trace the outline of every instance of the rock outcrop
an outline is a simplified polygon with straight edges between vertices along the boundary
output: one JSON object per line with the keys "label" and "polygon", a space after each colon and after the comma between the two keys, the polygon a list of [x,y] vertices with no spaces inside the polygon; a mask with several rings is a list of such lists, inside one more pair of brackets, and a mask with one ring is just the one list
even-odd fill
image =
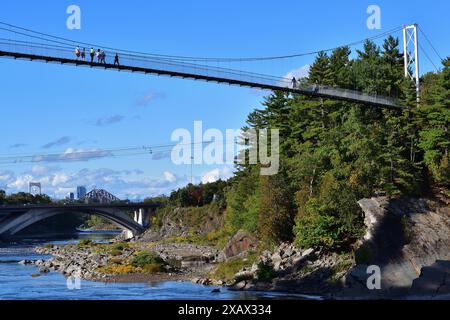
{"label": "rock outcrop", "polygon": [[266,250],[250,268],[245,268],[235,275],[235,282],[230,288],[234,290],[258,290],[287,292],[305,294],[323,295],[332,291],[337,283],[337,279],[341,278],[352,264],[350,257],[336,254],[327,253],[311,249],[302,250],[291,244],[283,243],[272,252]]}
{"label": "rock outcrop", "polygon": [[[364,238],[364,243],[371,259],[364,264],[357,266],[350,270],[344,279],[344,283],[353,293],[357,292],[371,296],[404,296],[408,293],[414,282],[419,276],[438,260],[445,261],[450,260],[450,208],[445,205],[422,199],[390,199],[385,197],[360,200],[359,204],[365,215],[365,222],[367,226],[367,232]],[[371,275],[367,273],[367,265],[378,265],[381,270],[381,290],[371,291],[367,289],[366,280]]]}
{"label": "rock outcrop", "polygon": [[219,260],[223,261],[230,258],[236,257],[251,250],[256,249],[258,244],[258,240],[250,234],[244,231],[240,230],[231,238],[220,255]]}

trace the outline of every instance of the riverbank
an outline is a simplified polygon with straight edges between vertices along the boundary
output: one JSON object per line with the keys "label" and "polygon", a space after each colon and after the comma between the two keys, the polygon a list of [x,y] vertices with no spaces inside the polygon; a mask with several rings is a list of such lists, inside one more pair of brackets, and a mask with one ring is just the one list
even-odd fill
{"label": "riverbank", "polygon": [[190,281],[195,278],[204,277],[213,269],[219,252],[215,248],[190,244],[164,243],[152,243],[148,244],[119,242],[112,244],[98,244],[90,242],[81,242],[75,245],[55,246],[50,245],[35,248],[36,253],[52,256],[49,260],[22,261],[21,264],[33,264],[39,267],[40,272],[44,274],[51,271],[59,272],[68,277],[79,277],[86,280],[109,282],[144,282],[167,281]]}

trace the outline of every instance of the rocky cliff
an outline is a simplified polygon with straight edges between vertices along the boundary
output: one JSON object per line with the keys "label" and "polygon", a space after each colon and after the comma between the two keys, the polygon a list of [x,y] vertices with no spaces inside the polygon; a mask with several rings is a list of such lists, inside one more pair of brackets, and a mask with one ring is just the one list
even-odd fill
{"label": "rocky cliff", "polygon": [[[444,262],[450,260],[450,207],[443,202],[420,199],[390,199],[385,197],[360,200],[359,204],[365,215],[365,222],[368,228],[362,246],[364,253],[359,264],[350,271],[345,278],[345,286],[352,291],[359,291],[363,294],[378,295],[403,295],[411,293],[414,281],[423,285],[427,268],[433,265],[439,261]],[[381,289],[368,292],[366,281],[368,277],[367,270],[368,265],[378,265],[381,269]],[[419,294],[416,286],[414,294]],[[421,276],[422,280],[418,281]]]}

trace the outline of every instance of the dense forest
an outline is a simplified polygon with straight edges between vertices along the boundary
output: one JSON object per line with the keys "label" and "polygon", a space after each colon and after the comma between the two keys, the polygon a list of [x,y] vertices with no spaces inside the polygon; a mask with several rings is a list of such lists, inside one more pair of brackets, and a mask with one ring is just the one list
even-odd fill
{"label": "dense forest", "polygon": [[[238,165],[236,175],[227,182],[196,186],[190,185],[173,193],[167,202],[179,206],[204,206],[215,200],[220,201],[225,210],[225,226],[221,232],[223,236],[233,236],[240,228],[257,235],[263,244],[269,246],[284,241],[292,241],[302,247],[314,247],[319,246],[331,249],[348,249],[364,232],[362,214],[357,203],[362,198],[383,195],[394,197],[428,196],[438,189],[443,190],[450,186],[449,148],[450,144],[450,58],[443,61],[442,70],[436,73],[426,73],[422,78],[420,103],[418,103],[415,84],[404,77],[403,56],[399,49],[399,40],[389,36],[381,47],[367,40],[362,51],[358,50],[353,59],[349,47],[338,48],[331,53],[319,53],[311,67],[309,77],[303,81],[315,84],[358,90],[366,93],[398,97],[401,108],[386,109],[360,105],[353,103],[313,98],[276,92],[265,98],[262,108],[256,109],[249,115],[244,129],[280,129],[280,172],[273,176],[261,176],[258,165]],[[213,194],[217,194],[218,200],[213,198]]]}

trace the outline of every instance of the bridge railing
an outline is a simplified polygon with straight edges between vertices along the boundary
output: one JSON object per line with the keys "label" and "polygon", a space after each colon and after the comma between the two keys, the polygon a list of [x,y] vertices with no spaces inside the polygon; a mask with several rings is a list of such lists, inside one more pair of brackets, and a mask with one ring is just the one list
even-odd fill
{"label": "bridge railing", "polygon": [[[193,63],[183,62],[167,58],[146,56],[135,54],[119,54],[120,65],[123,67],[142,68],[146,69],[159,70],[166,72],[179,73],[190,75],[200,75],[212,78],[220,78],[253,83],[275,86],[289,87],[291,83],[290,79],[268,75],[225,68],[215,67]],[[81,58],[77,58],[75,54],[75,48],[71,48],[63,46],[46,45],[38,43],[17,41],[11,42],[2,40],[0,43],[0,51],[27,54],[42,57],[48,57],[78,61],[82,62]],[[114,65],[115,52],[105,50],[106,56],[106,65]],[[91,62],[89,52],[90,48],[86,48],[86,55],[85,62]],[[102,66],[95,56],[93,66]]]}
{"label": "bridge railing", "polygon": [[[248,85],[267,87],[275,89],[287,89],[292,92],[305,93],[313,95],[321,95],[326,97],[350,100],[396,107],[396,99],[390,98],[383,96],[365,94],[357,91],[325,86],[311,86],[300,81],[294,89],[291,79],[280,77],[226,68],[214,67],[193,63],[184,62],[169,58],[147,56],[136,54],[124,54],[119,54],[120,69],[128,69],[133,70],[133,68],[144,69],[157,73],[176,76],[182,76],[195,78],[198,77],[207,80],[218,81]],[[75,49],[67,46],[23,41],[0,39],[0,51],[36,56],[44,60],[50,60],[53,58],[69,60],[72,63],[77,63],[97,67],[101,67],[114,68],[114,62],[115,52],[111,51],[105,50],[106,58],[106,64],[98,63],[96,55],[92,64],[89,52],[90,48],[86,48],[86,55],[84,60],[75,56]]]}
{"label": "bridge railing", "polygon": [[335,87],[325,86],[319,86],[317,91],[313,85],[313,90],[315,90],[319,93],[329,96],[338,96],[342,98],[346,98],[350,100],[364,100],[364,101],[376,104],[381,104],[394,107],[398,105],[397,99],[379,95],[374,94],[370,95],[357,91],[349,89],[344,89]]}

